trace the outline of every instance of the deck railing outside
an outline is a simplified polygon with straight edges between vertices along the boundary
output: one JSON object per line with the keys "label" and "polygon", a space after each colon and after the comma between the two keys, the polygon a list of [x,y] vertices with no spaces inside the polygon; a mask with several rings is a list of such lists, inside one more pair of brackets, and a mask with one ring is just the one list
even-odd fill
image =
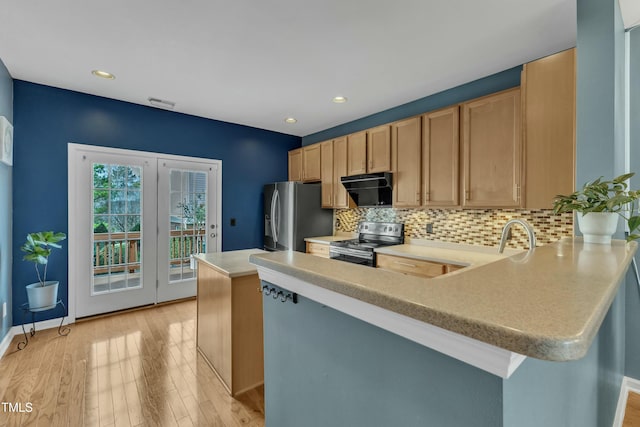
{"label": "deck railing outside", "polygon": [[[140,232],[130,232],[128,233],[94,233],[94,275],[127,271],[132,274],[140,271]],[[170,241],[169,262],[172,267],[190,263],[190,255],[194,253],[201,253],[206,251],[205,242],[206,230],[202,229],[198,230],[170,230]]]}

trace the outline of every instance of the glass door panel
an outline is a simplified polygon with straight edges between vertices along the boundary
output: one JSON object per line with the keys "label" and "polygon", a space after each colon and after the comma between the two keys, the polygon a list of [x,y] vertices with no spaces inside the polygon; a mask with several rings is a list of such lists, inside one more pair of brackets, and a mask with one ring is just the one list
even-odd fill
{"label": "glass door panel", "polygon": [[92,163],[93,175],[92,201],[93,209],[93,271],[91,289],[91,295],[142,287],[142,252],[140,244],[142,235],[141,193],[142,183],[142,168],[116,164]]}
{"label": "glass door panel", "polygon": [[160,231],[158,237],[158,302],[195,295],[196,287],[196,277],[195,264],[191,258],[192,254],[211,252],[215,251],[217,246],[216,213],[215,195],[217,165],[205,162],[159,160],[159,199],[158,214]]}
{"label": "glass door panel", "polygon": [[149,304],[156,303],[156,274],[157,184],[157,161],[153,158],[119,155],[90,150],[76,152],[79,173],[76,185],[77,200],[75,215],[78,223],[74,227],[74,239],[78,239],[78,247],[73,264],[78,280],[76,299],[76,316],[82,317]]}

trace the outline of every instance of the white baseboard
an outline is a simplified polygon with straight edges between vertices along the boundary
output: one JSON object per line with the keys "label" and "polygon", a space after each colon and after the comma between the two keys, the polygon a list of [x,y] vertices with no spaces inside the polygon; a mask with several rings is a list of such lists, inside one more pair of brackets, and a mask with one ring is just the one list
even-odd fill
{"label": "white baseboard", "polygon": [[624,418],[629,390],[640,394],[640,380],[624,376],[622,381],[616,412],[614,420],[613,427],[622,427],[622,425]]}
{"label": "white baseboard", "polygon": [[9,347],[14,336],[14,332],[13,328],[10,328],[7,332],[7,333],[3,339],[0,343],[0,358],[2,358],[4,354]]}
{"label": "white baseboard", "polygon": [[[15,336],[23,335],[22,325],[13,326],[8,332],[4,338],[0,343],[0,358],[2,358],[9,347],[12,341]],[[58,328],[60,324],[62,318],[57,318],[36,322],[35,325],[36,331],[39,331],[54,328]],[[67,325],[73,323],[72,320],[67,317],[64,318],[63,325]],[[31,323],[25,323],[25,329],[28,335],[30,329],[32,325]]]}

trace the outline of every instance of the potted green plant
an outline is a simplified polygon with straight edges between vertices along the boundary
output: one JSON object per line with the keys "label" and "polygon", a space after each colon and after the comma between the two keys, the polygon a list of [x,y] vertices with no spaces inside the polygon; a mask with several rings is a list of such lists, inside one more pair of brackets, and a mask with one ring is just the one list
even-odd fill
{"label": "potted green plant", "polygon": [[557,195],[554,199],[554,214],[576,211],[580,230],[583,234],[584,242],[610,244],[612,235],[616,229],[619,216],[625,219],[629,228],[628,241],[639,239],[638,228],[640,224],[640,217],[637,213],[636,202],[640,197],[640,191],[634,190],[629,190],[626,181],[634,175],[634,173],[627,173],[610,180],[605,180],[601,177],[591,182],[584,184],[583,188],[569,195]]}
{"label": "potted green plant", "polygon": [[[30,284],[26,286],[28,300],[30,309],[37,309],[41,310],[56,307],[59,281],[46,281],[48,262],[49,257],[54,248],[58,249],[62,247],[58,243],[66,238],[65,234],[60,232],[46,231],[27,234],[27,240],[20,249],[25,253],[22,260],[33,262],[38,278],[38,282]],[[41,273],[40,266],[44,266]]]}

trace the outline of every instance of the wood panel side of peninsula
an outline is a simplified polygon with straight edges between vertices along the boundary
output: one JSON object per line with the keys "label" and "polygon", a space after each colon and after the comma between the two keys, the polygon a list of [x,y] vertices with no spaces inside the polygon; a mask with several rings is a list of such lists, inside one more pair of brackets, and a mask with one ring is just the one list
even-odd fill
{"label": "wood panel side of peninsula", "polygon": [[205,262],[199,260],[198,271],[197,325],[197,348],[233,397],[263,383],[264,373],[263,359],[262,296],[257,290],[260,285],[257,273],[243,276],[231,277],[217,270]]}

